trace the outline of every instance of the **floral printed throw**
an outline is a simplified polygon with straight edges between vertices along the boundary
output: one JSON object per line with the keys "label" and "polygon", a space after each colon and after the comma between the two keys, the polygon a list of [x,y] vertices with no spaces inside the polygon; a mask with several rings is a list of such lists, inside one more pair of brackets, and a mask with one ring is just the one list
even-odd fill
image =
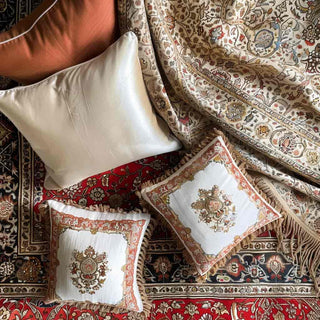
{"label": "floral printed throw", "polygon": [[[311,202],[320,202],[320,129],[320,49],[320,5],[318,1],[264,0],[229,0],[225,1],[195,0],[118,0],[118,7],[121,33],[132,30],[139,36],[139,52],[145,83],[154,106],[177,136],[188,146],[196,144],[207,129],[218,126],[227,134],[237,151],[247,163],[247,167],[287,186],[294,192],[304,193]],[[320,235],[316,224],[306,224],[296,213],[292,206],[287,212],[284,224],[284,234],[298,237],[299,245],[292,250],[295,256],[303,261],[315,278],[320,261]],[[279,204],[281,196],[287,201],[285,193],[279,194],[279,187],[272,188],[259,178],[260,183],[271,198]]]}

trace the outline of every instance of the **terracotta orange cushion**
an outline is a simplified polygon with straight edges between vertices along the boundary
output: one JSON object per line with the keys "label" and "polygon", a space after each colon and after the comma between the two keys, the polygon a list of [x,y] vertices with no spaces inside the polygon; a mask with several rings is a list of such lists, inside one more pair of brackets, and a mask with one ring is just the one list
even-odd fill
{"label": "terracotta orange cushion", "polygon": [[0,64],[0,75],[5,76],[25,84],[36,82],[60,70],[87,60],[103,52],[115,39],[117,32],[116,23],[115,0],[46,0],[30,15],[21,21],[10,30],[0,34],[0,61],[6,62]]}

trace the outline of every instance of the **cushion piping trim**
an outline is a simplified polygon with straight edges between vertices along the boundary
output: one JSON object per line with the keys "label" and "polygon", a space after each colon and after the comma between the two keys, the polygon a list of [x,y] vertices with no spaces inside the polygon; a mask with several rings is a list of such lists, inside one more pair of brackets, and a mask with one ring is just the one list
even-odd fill
{"label": "cushion piping trim", "polygon": [[59,0],[55,0],[40,16],[36,19],[29,29],[14,37],[0,42],[0,46],[2,44],[4,44],[19,38],[25,35],[31,31],[42,17],[48,13],[56,4]]}

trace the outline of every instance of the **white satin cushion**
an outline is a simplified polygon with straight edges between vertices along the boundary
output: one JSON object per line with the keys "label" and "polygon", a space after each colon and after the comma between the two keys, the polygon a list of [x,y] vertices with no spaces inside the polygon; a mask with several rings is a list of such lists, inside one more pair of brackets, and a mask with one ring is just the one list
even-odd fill
{"label": "white satin cushion", "polygon": [[137,39],[134,33],[128,32],[99,56],[91,60],[59,72],[37,83],[28,86],[18,87],[0,92],[0,109],[17,127],[30,143],[32,147],[46,165],[47,175],[44,186],[48,189],[55,189],[68,187],[90,176],[138,159],[180,149],[180,144],[170,133],[168,128],[160,118],[156,117],[149,100],[143,80],[138,55]]}

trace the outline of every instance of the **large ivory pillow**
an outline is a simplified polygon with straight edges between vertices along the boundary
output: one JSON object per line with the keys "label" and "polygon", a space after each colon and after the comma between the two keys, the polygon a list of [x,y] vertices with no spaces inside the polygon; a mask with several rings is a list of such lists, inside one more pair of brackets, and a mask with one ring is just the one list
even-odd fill
{"label": "large ivory pillow", "polygon": [[155,115],[149,100],[143,80],[138,57],[138,48],[137,39],[134,33],[128,32],[99,56],[89,61],[59,72],[35,84],[23,87],[18,87],[0,92],[0,109],[17,127],[30,143],[32,147],[46,165],[47,175],[44,186],[48,189],[65,188],[78,182],[87,177],[138,159],[179,149],[181,144],[172,137],[167,126]]}

